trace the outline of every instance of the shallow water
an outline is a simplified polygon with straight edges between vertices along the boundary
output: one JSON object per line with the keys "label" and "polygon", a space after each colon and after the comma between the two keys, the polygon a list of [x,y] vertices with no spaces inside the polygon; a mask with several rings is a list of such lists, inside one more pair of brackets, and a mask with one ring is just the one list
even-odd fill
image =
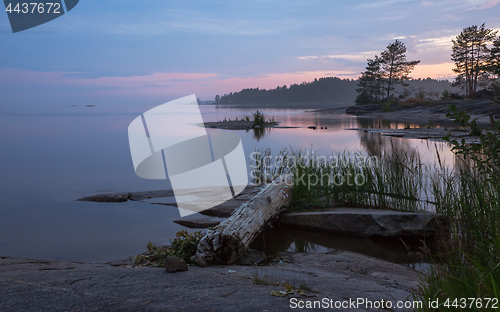
{"label": "shallow water", "polygon": [[[104,192],[139,191],[164,189],[170,187],[168,181],[146,180],[137,177],[133,168],[128,144],[127,127],[137,114],[115,114],[83,109],[81,111],[67,112],[63,115],[56,112],[37,115],[0,115],[0,140],[1,144],[0,165],[0,195],[2,202],[0,209],[0,255],[53,260],[94,261],[107,261],[143,252],[148,241],[160,244],[168,243],[182,227],[171,221],[179,218],[179,211],[174,207],[133,202],[119,203],[100,203],[76,202],[77,198]],[[381,120],[361,119],[343,114],[329,115],[298,110],[262,109],[266,115],[282,122],[281,126],[301,127],[292,129],[266,129],[262,134],[251,131],[235,131],[241,138],[247,159],[254,150],[269,147],[276,152],[286,147],[312,149],[318,154],[330,156],[332,151],[359,150],[375,155],[383,148],[395,147],[410,152],[417,148],[429,163],[435,162],[436,147],[445,162],[453,163],[454,158],[446,144],[418,140],[386,137],[376,134],[343,129],[362,127],[380,127],[403,128],[403,123],[388,123]],[[252,110],[224,107],[202,106],[203,121],[217,121],[227,118],[251,116]],[[311,125],[318,126],[316,130],[306,129]]]}

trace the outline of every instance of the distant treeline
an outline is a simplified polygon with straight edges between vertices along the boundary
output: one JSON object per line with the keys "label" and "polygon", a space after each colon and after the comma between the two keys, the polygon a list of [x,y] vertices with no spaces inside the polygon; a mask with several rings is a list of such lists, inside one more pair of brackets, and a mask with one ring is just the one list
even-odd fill
{"label": "distant treeline", "polygon": [[[350,79],[343,79],[336,77],[323,77],[310,82],[304,82],[300,84],[293,84],[288,87],[286,85],[272,89],[247,88],[240,91],[215,97],[216,104],[270,104],[321,103],[335,103],[344,102],[347,104],[353,104],[357,96],[358,80]],[[440,93],[446,89],[450,91],[457,90],[452,87],[450,82],[446,80],[439,80],[429,78],[425,79],[413,79],[408,81],[409,87],[416,89],[422,89]]]}

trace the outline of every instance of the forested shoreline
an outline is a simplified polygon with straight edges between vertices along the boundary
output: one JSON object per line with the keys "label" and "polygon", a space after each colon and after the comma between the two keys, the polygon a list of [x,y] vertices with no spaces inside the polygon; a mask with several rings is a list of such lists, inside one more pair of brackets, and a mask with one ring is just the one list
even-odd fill
{"label": "forested shoreline", "polygon": [[[273,89],[245,88],[238,92],[231,92],[230,94],[216,95],[214,104],[275,104],[316,103],[339,103],[343,102],[347,105],[354,104],[357,94],[356,89],[359,88],[359,79],[344,79],[337,77],[323,77],[310,82],[304,82],[287,86],[279,86]],[[448,80],[442,80],[428,78],[424,79],[412,79],[407,81],[410,89],[432,91],[439,94],[445,90],[455,90]]]}

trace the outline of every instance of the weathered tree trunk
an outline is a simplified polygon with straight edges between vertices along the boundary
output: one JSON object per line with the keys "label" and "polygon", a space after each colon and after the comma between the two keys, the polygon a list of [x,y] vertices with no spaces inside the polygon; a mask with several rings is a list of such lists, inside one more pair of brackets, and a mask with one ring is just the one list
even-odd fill
{"label": "weathered tree trunk", "polygon": [[290,203],[292,198],[293,180],[293,174],[281,176],[263,189],[253,198],[236,209],[231,216],[213,229],[208,231],[206,235],[202,238],[198,246],[196,254],[191,258],[191,262],[195,263],[202,267],[213,264],[230,264],[236,262],[241,255],[247,250],[250,244],[254,239],[263,229],[266,223],[283,211],[284,207]]}

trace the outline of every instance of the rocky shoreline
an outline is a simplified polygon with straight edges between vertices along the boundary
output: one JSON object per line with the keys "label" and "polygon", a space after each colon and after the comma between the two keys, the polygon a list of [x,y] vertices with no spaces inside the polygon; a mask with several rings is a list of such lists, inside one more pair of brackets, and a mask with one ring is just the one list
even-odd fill
{"label": "rocky shoreline", "polygon": [[[319,301],[323,300],[344,301],[351,299],[364,298],[373,301],[377,300],[406,301],[418,289],[420,280],[417,271],[408,267],[345,251],[333,251],[322,254],[292,253],[281,252],[279,261],[269,266],[224,265],[202,268],[190,265],[188,272],[167,273],[165,269],[146,267],[131,267],[131,258],[109,263],[87,263],[60,261],[45,261],[0,257],[0,286],[4,290],[0,294],[3,311],[141,311],[234,311],[236,305],[238,311],[289,311],[293,301]],[[355,311],[374,311],[362,308]]]}
{"label": "rocky shoreline", "polygon": [[[404,212],[389,210],[358,208],[350,208],[337,207],[316,211],[294,213],[290,212],[282,214],[275,222],[281,226],[296,228],[304,228],[316,230],[363,237],[370,236],[403,236],[426,237],[434,233],[436,222],[441,222],[441,216],[430,212]],[[192,229],[203,229],[216,226],[231,215],[236,209],[259,193],[262,187],[258,185],[250,185],[241,193],[229,201],[199,213],[208,217],[205,218],[173,220],[173,222]],[[167,197],[174,197],[173,191],[169,190],[159,191],[101,194],[77,199],[81,201],[102,202],[125,202],[129,200],[139,201],[152,204],[166,205],[175,207],[176,203],[163,203],[154,201]],[[193,194],[200,194],[198,190],[193,190]]]}
{"label": "rocky shoreline", "polygon": [[[468,112],[473,118],[477,118],[480,124],[490,124],[489,112],[496,119],[500,119],[500,105],[492,100],[484,99],[480,100],[462,100],[440,101],[429,104],[410,104],[404,105],[392,104],[384,113],[380,104],[359,105],[348,107],[343,111],[347,114],[360,117],[379,118],[390,121],[409,122],[413,122],[419,124],[423,122],[432,121],[449,122],[450,120],[446,115],[449,111],[447,106],[455,104],[459,111],[463,110]],[[339,108],[324,109],[313,111],[327,114],[339,114]]]}
{"label": "rocky shoreline", "polygon": [[471,136],[466,132],[462,130],[458,129],[450,129],[443,127],[429,127],[427,128],[414,128],[396,129],[374,128],[351,128],[345,130],[350,130],[381,134],[384,136],[404,138],[411,139],[422,139],[440,142],[444,142],[443,137],[449,135],[451,140],[462,141],[463,138],[467,144],[480,142],[478,137]]}

